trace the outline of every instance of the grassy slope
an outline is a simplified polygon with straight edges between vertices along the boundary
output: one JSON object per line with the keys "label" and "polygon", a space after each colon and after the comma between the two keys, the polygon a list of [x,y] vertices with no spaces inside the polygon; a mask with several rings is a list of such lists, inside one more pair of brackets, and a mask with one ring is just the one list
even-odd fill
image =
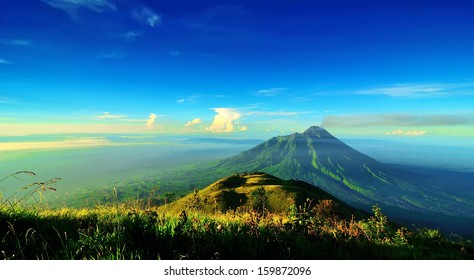
{"label": "grassy slope", "polygon": [[[424,229],[412,232],[391,224],[378,208],[374,207],[374,216],[348,217],[350,208],[318,192],[311,203],[290,205],[289,211],[260,214],[254,211],[229,211],[220,214],[207,209],[203,196],[222,193],[224,188],[245,195],[255,186],[242,187],[241,183],[261,185],[265,182],[270,200],[286,201],[281,197],[297,193],[291,189],[299,189],[298,193],[304,194],[304,187],[291,185],[292,181],[285,181],[266,175],[245,175],[230,177],[217,182],[195,196],[199,198],[194,205],[176,203],[160,208],[145,205],[140,200],[129,203],[116,203],[84,209],[65,208],[53,210],[43,208],[35,209],[1,204],[0,209],[0,258],[5,259],[474,259],[473,244],[467,241],[449,241],[437,230]],[[231,198],[226,201],[226,207],[235,199]],[[272,189],[281,191],[272,194]]]}
{"label": "grassy slope", "polygon": [[322,220],[317,212],[311,213],[298,212],[293,216],[272,215],[264,217],[251,213],[239,214],[231,213],[215,215],[198,213],[190,213],[172,216],[155,209],[138,209],[133,206],[122,204],[120,205],[81,210],[73,209],[65,209],[50,211],[42,210],[38,211],[21,209],[1,209],[0,216],[1,258],[8,259],[201,259],[472,259],[474,254],[469,244],[449,242],[436,231],[426,230],[415,233],[404,230],[391,228],[383,220],[383,216],[377,215],[366,220],[350,221],[335,218],[330,214]]}
{"label": "grassy slope", "polygon": [[[269,175],[260,173],[235,175],[223,179],[196,193],[163,207],[154,207],[138,200],[127,203],[116,202],[91,208],[79,209],[64,208],[52,210],[43,207],[29,208],[0,201],[0,258],[5,259],[221,259],[474,259],[472,243],[460,240],[456,242],[448,240],[437,230],[424,229],[413,232],[390,223],[378,208],[374,207],[372,216],[358,212],[326,193],[305,183],[291,180],[285,181]],[[252,191],[261,187],[266,190],[268,211],[263,214],[252,210]],[[32,194],[49,188],[49,184],[36,184]],[[247,211],[238,211],[240,206],[245,206]],[[221,208],[217,212],[216,205]]]}

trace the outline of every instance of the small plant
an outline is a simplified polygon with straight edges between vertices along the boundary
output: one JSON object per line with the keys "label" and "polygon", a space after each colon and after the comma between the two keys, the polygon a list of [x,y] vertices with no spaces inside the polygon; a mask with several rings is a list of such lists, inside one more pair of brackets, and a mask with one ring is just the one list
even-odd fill
{"label": "small plant", "polygon": [[192,211],[197,211],[201,210],[203,206],[201,196],[199,195],[199,191],[198,189],[194,189],[192,197],[187,201],[187,203],[186,208]]}
{"label": "small plant", "polygon": [[264,187],[258,187],[258,188],[253,191],[252,191],[251,195],[252,199],[252,203],[253,209],[259,213],[265,214],[265,209],[267,201],[267,193]]}
{"label": "small plant", "polygon": [[[35,182],[19,188],[17,191],[7,198],[3,198],[2,192],[0,195],[0,207],[4,207],[7,206],[11,207],[22,206],[26,206],[32,200],[39,204],[43,201],[44,197],[43,193],[47,191],[51,191],[56,192],[56,188],[51,186],[61,180],[60,178],[54,178],[43,182]],[[19,175],[27,175],[35,177],[36,173],[29,171],[19,171],[14,173],[7,176],[0,180],[2,182],[10,178],[13,178],[22,181]]]}
{"label": "small plant", "polygon": [[313,211],[311,205],[313,200],[307,199],[303,205],[296,206],[294,203],[288,210],[288,217],[292,220],[297,231],[302,231],[307,234],[314,224]]}
{"label": "small plant", "polygon": [[[366,238],[370,241],[380,244],[392,244],[393,242],[392,238],[395,234],[388,224],[388,218],[384,215],[382,213],[381,209],[378,205],[374,205],[372,208],[374,215],[370,217],[366,222],[362,223],[362,226],[364,230]],[[397,240],[398,239],[402,238],[402,239],[397,241],[403,241],[402,237],[406,235],[402,229],[398,234]]]}

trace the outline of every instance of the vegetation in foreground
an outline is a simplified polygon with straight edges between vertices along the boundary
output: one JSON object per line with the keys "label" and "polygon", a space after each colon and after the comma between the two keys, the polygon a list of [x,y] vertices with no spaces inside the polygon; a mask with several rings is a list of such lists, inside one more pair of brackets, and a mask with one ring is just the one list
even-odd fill
{"label": "vegetation in foreground", "polygon": [[[76,209],[66,208],[51,210],[9,203],[3,199],[0,210],[0,258],[5,259],[474,259],[474,252],[470,242],[448,240],[438,230],[426,229],[412,231],[392,225],[377,206],[373,206],[373,214],[365,218],[345,218],[337,202],[331,199],[308,200],[300,205],[293,204],[283,213],[270,213],[264,210],[266,195],[265,188],[256,188],[250,195],[254,200],[250,202],[253,208],[246,211],[230,210],[225,213],[218,212],[212,213],[200,211],[204,208],[198,192],[187,198],[181,212],[176,214],[140,201],[125,203],[116,202],[87,209]],[[48,184],[38,183],[31,189],[38,191],[50,190]]]}

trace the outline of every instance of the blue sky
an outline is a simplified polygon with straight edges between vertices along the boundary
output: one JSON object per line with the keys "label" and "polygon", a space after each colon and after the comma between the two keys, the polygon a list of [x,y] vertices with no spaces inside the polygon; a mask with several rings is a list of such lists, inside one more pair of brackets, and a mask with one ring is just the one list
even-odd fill
{"label": "blue sky", "polygon": [[208,135],[241,138],[263,138],[303,130],[312,125],[322,125],[335,135],[342,136],[401,138],[461,138],[471,141],[474,136],[474,45],[474,4],[470,1],[236,1],[56,0],[20,0],[0,2],[0,136],[60,133],[134,133]]}

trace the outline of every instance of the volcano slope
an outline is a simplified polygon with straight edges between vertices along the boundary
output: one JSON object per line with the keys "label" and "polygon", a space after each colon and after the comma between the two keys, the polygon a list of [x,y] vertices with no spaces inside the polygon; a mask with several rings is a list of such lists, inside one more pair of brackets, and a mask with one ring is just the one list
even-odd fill
{"label": "volcano slope", "polygon": [[316,126],[312,126],[302,133],[294,133],[290,135],[275,137],[237,155],[201,167],[199,173],[208,177],[222,178],[224,174],[229,174],[243,172],[264,172],[286,180],[290,179],[303,181],[316,186],[354,207],[367,211],[377,203],[393,220],[409,225],[424,226],[440,228],[447,233],[451,232],[474,236],[474,191],[469,187],[454,187],[450,185],[450,179],[439,176],[435,182],[424,173],[379,162],[372,158],[353,149],[332,135],[324,129]]}

